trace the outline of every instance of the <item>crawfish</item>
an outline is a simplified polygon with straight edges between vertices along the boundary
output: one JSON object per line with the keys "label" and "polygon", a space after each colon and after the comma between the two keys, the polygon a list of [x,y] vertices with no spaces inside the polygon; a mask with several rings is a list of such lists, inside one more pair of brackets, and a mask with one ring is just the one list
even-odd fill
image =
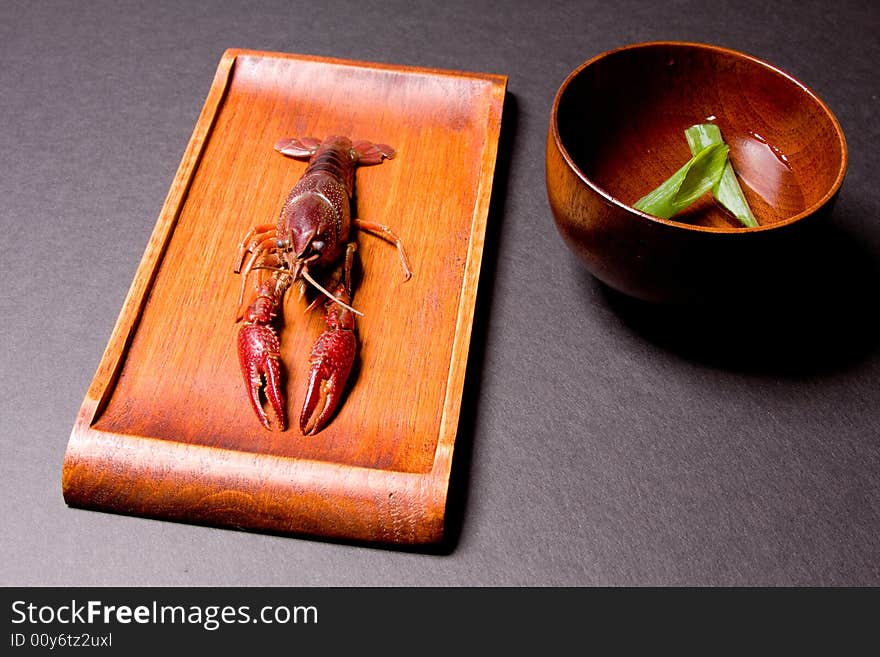
{"label": "crawfish", "polygon": [[[307,169],[288,195],[276,223],[253,226],[245,235],[239,247],[235,270],[242,275],[242,290],[239,299],[239,311],[243,306],[248,277],[256,278],[246,312],[239,314],[238,355],[248,394],[255,413],[265,428],[286,429],[285,401],[281,383],[280,344],[276,323],[288,289],[295,285],[302,299],[309,284],[318,291],[318,296],[306,309],[322,305],[326,328],[314,343],[310,359],[309,383],[300,418],[300,430],[305,436],[316,433],[325,427],[339,403],[356,355],[355,315],[362,314],[352,307],[351,271],[356,242],[350,240],[353,227],[379,235],[395,245],[407,280],[413,275],[402,242],[392,230],[385,225],[352,217],[351,205],[356,167],[379,164],[396,154],[390,146],[363,141],[353,142],[345,137],[333,136],[322,141],[312,138],[285,138],[276,142],[275,149],[284,155],[308,161]],[[264,397],[274,416],[272,420],[264,407]]]}

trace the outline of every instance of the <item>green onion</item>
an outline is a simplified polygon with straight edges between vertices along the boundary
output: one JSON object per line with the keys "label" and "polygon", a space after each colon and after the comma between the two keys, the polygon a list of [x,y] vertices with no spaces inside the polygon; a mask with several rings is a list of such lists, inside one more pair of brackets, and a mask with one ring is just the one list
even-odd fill
{"label": "green onion", "polygon": [[711,144],[699,151],[683,166],[667,180],[654,190],[639,200],[634,206],[638,210],[667,220],[685,209],[701,196],[717,186],[723,174],[727,160],[728,146],[722,142]]}
{"label": "green onion", "polygon": [[[729,211],[746,227],[754,227],[758,224],[743,193],[732,166],[728,159],[718,185],[713,189],[713,195],[718,202]],[[713,144],[724,143],[718,126],[714,124],[697,124],[686,129],[685,133],[692,155],[696,155],[700,151]]]}

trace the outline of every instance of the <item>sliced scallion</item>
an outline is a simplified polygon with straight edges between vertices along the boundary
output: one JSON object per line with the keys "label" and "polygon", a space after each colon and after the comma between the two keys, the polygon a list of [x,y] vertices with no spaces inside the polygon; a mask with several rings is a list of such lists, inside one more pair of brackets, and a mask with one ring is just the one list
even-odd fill
{"label": "sliced scallion", "polygon": [[728,146],[722,142],[710,144],[698,152],[674,174],[657,188],[636,202],[635,208],[648,214],[665,219],[671,218],[689,206],[701,196],[718,185],[727,163]]}
{"label": "sliced scallion", "polygon": [[[713,195],[718,202],[731,213],[746,227],[756,227],[758,223],[753,214],[743,193],[732,166],[728,159],[718,185],[713,190]],[[685,134],[693,156],[712,144],[724,143],[720,130],[716,124],[697,124],[686,129]]]}

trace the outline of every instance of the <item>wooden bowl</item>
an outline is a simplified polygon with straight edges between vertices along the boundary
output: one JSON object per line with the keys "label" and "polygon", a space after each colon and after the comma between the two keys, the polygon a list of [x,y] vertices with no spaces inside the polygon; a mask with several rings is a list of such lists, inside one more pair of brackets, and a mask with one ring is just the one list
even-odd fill
{"label": "wooden bowl", "polygon": [[[846,173],[847,153],[843,132],[829,108],[806,86],[772,66],[753,57],[721,47],[683,42],[658,42],[632,45],[600,54],[575,69],[560,86],[552,106],[546,154],[546,183],[551,210],[563,239],[595,277],[616,290],[647,301],[682,302],[711,299],[755,286],[766,286],[801,247],[802,241],[831,209]],[[707,196],[671,220],[659,219],[634,209],[632,205],[682,166],[691,155],[683,130],[694,123],[716,122],[730,149],[729,157],[760,226],[746,229]]]}

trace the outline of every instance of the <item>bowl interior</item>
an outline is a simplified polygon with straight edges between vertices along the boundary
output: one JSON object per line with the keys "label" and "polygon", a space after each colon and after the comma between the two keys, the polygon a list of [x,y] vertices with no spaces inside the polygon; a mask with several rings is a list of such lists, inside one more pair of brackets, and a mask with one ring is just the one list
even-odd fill
{"label": "bowl interior", "polygon": [[[658,43],[625,48],[607,53],[583,65],[569,77],[558,98],[556,118],[561,144],[581,173],[596,187],[623,204],[631,205],[670,176],[691,157],[683,130],[694,123],[715,122],[730,148],[730,158],[745,194],[760,224],[765,225],[797,220],[825,203],[840,186],[846,163],[846,147],[840,127],[828,108],[806,88],[775,68],[740,53],[700,44]],[[738,229],[738,222],[706,198],[675,218],[675,222],[724,229]]]}

